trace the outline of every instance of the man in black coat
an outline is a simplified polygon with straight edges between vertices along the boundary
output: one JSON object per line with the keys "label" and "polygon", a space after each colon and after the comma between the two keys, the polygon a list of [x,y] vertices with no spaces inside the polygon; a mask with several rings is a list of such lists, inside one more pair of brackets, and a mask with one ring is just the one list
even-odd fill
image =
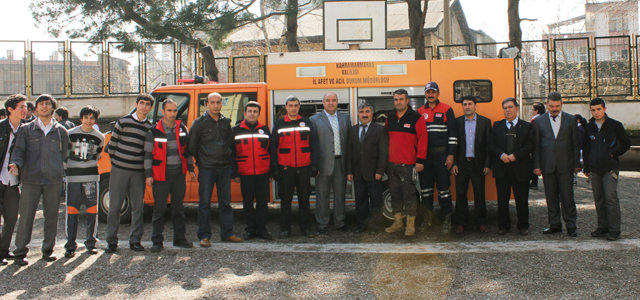
{"label": "man in black coat", "polygon": [[608,117],[606,113],[606,104],[602,98],[594,98],[590,103],[592,118],[586,127],[586,139],[583,151],[584,163],[584,172],[590,179],[596,208],[598,223],[597,229],[590,234],[594,237],[606,237],[610,241],[618,240],[620,236],[621,215],[619,201],[617,194],[617,186],[620,168],[618,158],[630,148],[630,141],[621,122]]}
{"label": "man in black coat", "polygon": [[532,137],[532,127],[530,123],[518,118],[518,102],[512,97],[504,99],[502,103],[505,119],[495,122],[492,131],[490,146],[490,153],[492,160],[493,175],[496,180],[496,184],[498,203],[498,234],[503,235],[507,233],[510,227],[509,208],[509,201],[512,188],[515,198],[518,220],[517,224],[520,235],[528,235],[529,222],[528,199],[529,195],[528,184],[532,170],[532,163],[531,154],[534,148]]}
{"label": "man in black coat", "polygon": [[358,107],[358,111],[359,125],[351,127],[348,132],[347,157],[347,179],[353,182],[355,191],[357,227],[355,232],[363,232],[367,229],[370,219],[375,219],[381,215],[382,199],[382,179],[388,158],[388,137],[384,127],[373,122],[373,107],[369,104],[363,101]]}
{"label": "man in black coat", "polygon": [[457,226],[455,231],[459,234],[463,233],[468,213],[468,205],[467,192],[470,179],[471,180],[473,189],[474,199],[474,208],[475,218],[478,225],[478,229],[482,232],[489,232],[486,223],[485,184],[485,177],[488,173],[490,169],[489,142],[491,131],[491,121],[487,118],[476,113],[477,101],[475,97],[471,96],[465,96],[462,100],[462,104],[464,115],[456,118],[457,137],[458,145],[455,158],[451,173],[456,176],[456,194],[455,217]]}

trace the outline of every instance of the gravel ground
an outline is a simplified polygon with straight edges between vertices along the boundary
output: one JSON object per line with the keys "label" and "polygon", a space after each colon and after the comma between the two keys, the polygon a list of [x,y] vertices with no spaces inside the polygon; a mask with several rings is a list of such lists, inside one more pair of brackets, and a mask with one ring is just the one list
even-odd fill
{"label": "gravel ground", "polygon": [[[578,238],[570,238],[563,234],[543,236],[541,231],[547,224],[546,206],[542,189],[530,193],[530,236],[519,236],[515,230],[504,236],[497,236],[495,200],[488,203],[488,220],[492,223],[488,235],[472,230],[462,236],[439,234],[439,225],[410,239],[400,235],[374,231],[362,234],[331,231],[330,235],[313,238],[299,237],[294,227],[294,236],[288,240],[271,242],[257,241],[241,244],[221,244],[214,239],[212,248],[176,249],[165,243],[166,251],[137,253],[127,249],[128,225],[122,225],[120,232],[121,248],[114,256],[101,252],[95,256],[86,255],[82,246],[74,259],[64,259],[64,217],[60,218],[56,251],[60,259],[52,263],[39,260],[42,234],[42,214],[37,215],[29,267],[19,268],[11,265],[0,268],[0,299],[337,299],[570,299],[583,298],[606,299],[632,299],[640,296],[640,224],[633,221],[640,218],[640,212],[636,202],[640,187],[640,172],[622,172],[618,190],[623,214],[623,240],[609,243],[591,238],[588,233],[595,228],[595,210],[589,186],[581,177],[575,190],[578,209]],[[195,206],[187,207],[187,238],[196,241]],[[270,209],[269,229],[276,235],[278,227],[278,212],[275,206]],[[145,225],[144,246],[150,246],[150,222],[147,218]],[[236,233],[242,233],[243,221],[240,211],[236,210]],[[170,241],[171,227],[168,221],[165,236]],[[106,224],[99,224],[99,235],[104,235]],[[217,225],[218,216],[212,216],[212,224]],[[218,235],[218,226],[214,226],[214,237]],[[512,221],[516,220],[512,203]],[[348,215],[353,218],[353,206]]]}

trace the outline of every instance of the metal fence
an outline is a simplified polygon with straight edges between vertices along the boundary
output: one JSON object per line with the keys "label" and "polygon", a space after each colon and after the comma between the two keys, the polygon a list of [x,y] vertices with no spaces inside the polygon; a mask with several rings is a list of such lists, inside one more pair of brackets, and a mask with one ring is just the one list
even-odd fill
{"label": "metal fence", "polygon": [[[167,42],[148,42],[140,44],[134,52],[122,52],[123,43],[117,42],[43,41],[0,41],[0,95],[19,93],[34,95],[45,93],[56,95],[88,95],[133,94],[150,91],[161,84],[175,84],[179,78],[192,78],[196,75],[203,76],[205,68],[197,45]],[[640,42],[640,36],[610,36],[526,41],[522,43],[521,62],[522,98],[526,100],[544,99],[551,90],[559,91],[567,98],[583,99],[598,96],[621,97],[637,97],[640,92],[637,82],[640,82],[640,52],[636,49]],[[240,56],[236,57],[217,57],[215,62],[219,72],[218,82],[260,82],[266,80],[266,56]],[[464,55],[475,55],[482,58],[498,58],[501,49],[508,46],[507,42],[425,46],[427,59],[449,59]]]}

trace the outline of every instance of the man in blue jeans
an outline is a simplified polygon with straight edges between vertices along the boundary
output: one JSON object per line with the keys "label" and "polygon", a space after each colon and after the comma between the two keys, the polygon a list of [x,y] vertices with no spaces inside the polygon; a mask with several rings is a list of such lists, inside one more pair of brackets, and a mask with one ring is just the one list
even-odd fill
{"label": "man in blue jeans", "polygon": [[232,154],[233,138],[231,128],[231,120],[221,114],[222,104],[222,96],[218,93],[210,93],[207,98],[207,111],[193,122],[190,130],[191,134],[188,144],[188,150],[196,160],[199,172],[198,176],[199,186],[198,229],[197,233],[201,247],[210,247],[211,230],[210,219],[211,210],[210,205],[214,185],[217,185],[217,193],[221,226],[220,235],[222,241],[235,242],[243,241],[233,233],[233,211],[230,205],[231,198],[230,185],[233,159]]}

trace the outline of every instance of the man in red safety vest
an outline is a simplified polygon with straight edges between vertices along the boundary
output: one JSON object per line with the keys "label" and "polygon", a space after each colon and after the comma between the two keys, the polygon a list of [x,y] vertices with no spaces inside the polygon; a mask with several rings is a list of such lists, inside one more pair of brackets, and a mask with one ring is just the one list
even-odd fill
{"label": "man in red safety vest", "polygon": [[187,241],[185,237],[185,216],[183,205],[186,189],[185,175],[188,171],[192,180],[196,180],[192,160],[186,150],[189,138],[186,126],[176,119],[178,110],[175,101],[166,98],[162,103],[162,110],[163,118],[147,132],[144,149],[145,153],[144,166],[147,186],[151,186],[154,200],[152,223],[152,252],[160,252],[163,248],[163,239],[164,217],[169,195],[171,195],[171,205],[174,230],[173,245],[177,247],[188,248],[194,247],[192,243]]}
{"label": "man in red safety vest", "polygon": [[243,210],[247,224],[245,230],[244,239],[249,240],[256,237],[268,240],[273,238],[266,228],[268,211],[270,163],[269,144],[270,135],[268,126],[257,121],[261,110],[260,104],[254,101],[250,101],[245,105],[244,120],[239,124],[232,128],[234,143],[233,147],[235,162],[233,166],[233,180],[240,183],[243,200]]}

